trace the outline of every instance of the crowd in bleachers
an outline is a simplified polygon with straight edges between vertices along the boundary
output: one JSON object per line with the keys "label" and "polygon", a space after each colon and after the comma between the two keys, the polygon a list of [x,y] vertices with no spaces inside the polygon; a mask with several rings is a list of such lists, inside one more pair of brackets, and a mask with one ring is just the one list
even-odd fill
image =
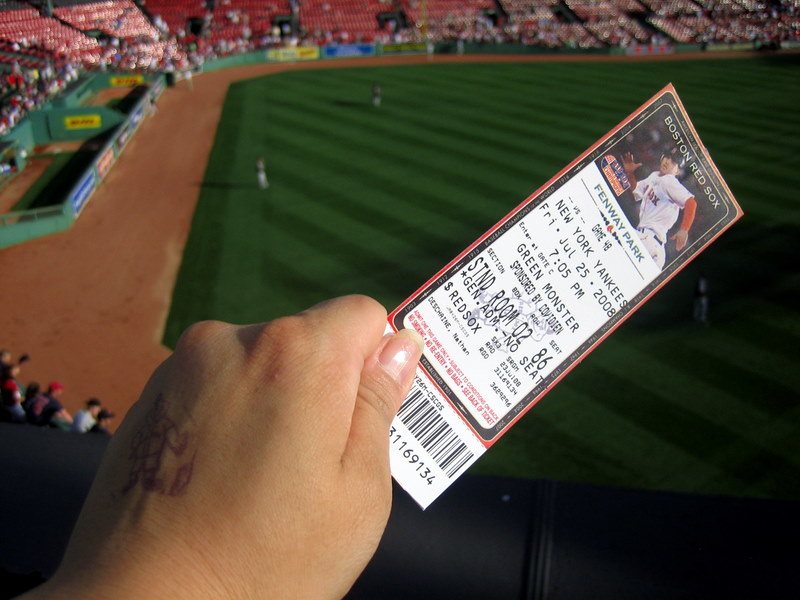
{"label": "crowd in bleachers", "polygon": [[74,416],[64,407],[60,399],[66,387],[58,381],[51,381],[44,390],[37,382],[30,382],[24,387],[18,378],[29,356],[23,355],[13,362],[11,353],[6,350],[0,350],[0,418],[1,422],[52,428],[77,433],[94,433],[110,435],[109,429],[110,421],[115,415],[102,407],[101,401],[95,397],[86,401],[86,408],[76,412]]}
{"label": "crowd in bleachers", "polygon": [[652,15],[647,19],[651,25],[662,30],[677,42],[692,43],[731,43],[750,42],[777,45],[784,41],[797,41],[800,37],[800,5],[795,1],[757,2],[753,0],[741,0],[737,2],[721,0],[697,0],[697,4],[682,0],[691,6],[677,4],[677,0],[653,2],[655,7]]}
{"label": "crowd in bleachers", "polygon": [[[5,64],[6,68],[0,79],[0,97],[3,101],[0,105],[0,135],[3,135],[12,129],[25,113],[45,104],[49,99],[59,93],[71,82],[77,79],[80,68],[79,64],[66,61],[55,62],[44,57],[33,66],[29,63],[24,69],[18,60],[6,62],[0,57],[0,64]],[[0,40],[0,56],[6,51],[19,52],[18,45]]]}
{"label": "crowd in bleachers", "polygon": [[795,0],[502,0],[503,13],[492,15],[491,9],[480,7],[470,13],[454,9],[433,20],[428,28],[435,41],[459,40],[483,43],[515,43],[552,48],[625,47],[638,44],[692,43],[761,43],[775,45],[787,41],[800,41],[800,8]]}

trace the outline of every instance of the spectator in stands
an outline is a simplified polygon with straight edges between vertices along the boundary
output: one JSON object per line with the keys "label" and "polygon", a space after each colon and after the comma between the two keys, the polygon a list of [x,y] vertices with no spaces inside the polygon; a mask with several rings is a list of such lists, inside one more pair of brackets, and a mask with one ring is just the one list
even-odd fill
{"label": "spectator in stands", "polygon": [[[7,365],[13,364],[11,352],[3,348],[0,352],[0,370]],[[20,366],[30,360],[30,356],[27,354],[22,354],[17,361],[16,365]]]}
{"label": "spectator in stands", "polygon": [[25,393],[23,403],[23,409],[27,403],[41,392],[41,387],[39,383],[35,382],[29,382],[25,389]]}
{"label": "spectator in stands", "polygon": [[193,77],[191,68],[187,68],[183,73],[183,77],[186,83],[187,90],[193,91]]}
{"label": "spectator in stands", "polygon": [[98,422],[98,415],[101,411],[101,402],[96,398],[92,398],[87,401],[87,408],[78,411],[75,415],[72,425],[72,431],[79,433],[85,433],[92,429]]}
{"label": "spectator in stands", "polygon": [[65,430],[70,430],[73,419],[68,411],[64,408],[59,399],[65,388],[61,383],[56,381],[51,383],[48,387],[48,391],[35,397],[29,402],[27,416],[28,422],[40,426],[49,426]]}
{"label": "spectator in stands", "polygon": [[24,398],[22,402],[22,407],[25,412],[26,418],[26,422],[30,422],[30,419],[28,417],[29,407],[33,399],[37,397],[41,392],[41,388],[38,382],[29,382],[25,390]]}
{"label": "spectator in stands", "polygon": [[4,364],[1,369],[0,374],[0,396],[2,400],[0,407],[0,421],[18,423],[26,423],[24,408],[22,408],[22,394],[21,387],[16,380],[20,368],[18,364]]}
{"label": "spectator in stands", "polygon": [[111,434],[108,428],[111,420],[116,415],[102,408],[98,413],[97,417],[97,421],[89,430],[90,433],[96,433],[110,436]]}
{"label": "spectator in stands", "polygon": [[43,392],[39,391],[38,393],[30,396],[26,393],[26,398],[23,405],[26,415],[27,422],[33,425],[40,426],[46,426],[47,424],[44,419],[43,415],[45,407],[49,404],[49,397]]}
{"label": "spectator in stands", "polygon": [[[410,387],[421,352],[422,340],[410,330],[385,336],[386,310],[368,297],[347,297],[325,302],[295,316],[260,325],[240,327],[219,323],[200,323],[183,334],[173,355],[159,367],[110,443],[56,575],[26,596],[30,600],[101,597],[106,599],[172,597],[342,598],[376,550],[389,515],[392,489],[388,454],[390,423]],[[221,394],[227,399],[225,411],[218,410]],[[226,368],[214,368],[222,356]]]}
{"label": "spectator in stands", "polygon": [[21,69],[20,73],[16,74],[12,72],[8,77],[0,80],[0,86],[6,95],[0,108],[0,135],[9,132],[26,113],[45,104],[53,96],[59,93],[67,84],[78,76],[78,68],[71,63],[62,63],[55,69],[49,63],[41,69],[34,75],[34,69]]}

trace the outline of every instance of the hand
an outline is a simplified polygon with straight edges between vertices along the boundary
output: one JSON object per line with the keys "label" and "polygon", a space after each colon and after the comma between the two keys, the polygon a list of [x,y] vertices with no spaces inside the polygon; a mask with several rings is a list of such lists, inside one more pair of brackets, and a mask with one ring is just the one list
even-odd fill
{"label": "hand", "polygon": [[675,246],[677,251],[680,251],[686,246],[688,238],[688,231],[683,229],[679,229],[675,234],[670,237],[670,240],[675,240]]}
{"label": "hand", "polygon": [[410,330],[384,337],[386,310],[369,298],[352,296],[329,301],[300,314],[263,325],[240,327],[214,322],[198,323],[183,334],[173,355],[158,368],[112,440],[74,532],[63,563],[53,579],[33,592],[31,597],[130,598],[338,598],[345,594],[375,552],[389,515],[391,491],[388,451],[390,422],[407,393],[421,352],[422,341]]}
{"label": "hand", "polygon": [[623,169],[629,174],[634,173],[636,169],[642,166],[642,163],[638,163],[634,162],[634,158],[631,152],[628,152],[621,155]]}

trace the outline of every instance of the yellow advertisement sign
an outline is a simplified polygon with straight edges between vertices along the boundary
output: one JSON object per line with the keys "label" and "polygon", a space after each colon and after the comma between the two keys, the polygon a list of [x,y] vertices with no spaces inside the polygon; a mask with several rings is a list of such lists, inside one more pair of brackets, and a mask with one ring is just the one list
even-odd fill
{"label": "yellow advertisement sign", "polygon": [[319,59],[320,55],[319,47],[312,47],[284,48],[271,49],[267,51],[267,59],[275,61],[285,62],[297,60],[314,60]]}
{"label": "yellow advertisement sign", "polygon": [[110,85],[113,87],[132,87],[138,85],[144,84],[144,79],[143,75],[128,75],[126,76],[111,76],[109,79]]}
{"label": "yellow advertisement sign", "polygon": [[99,128],[102,124],[102,119],[100,114],[85,114],[83,115],[77,115],[64,117],[65,128],[69,130]]}

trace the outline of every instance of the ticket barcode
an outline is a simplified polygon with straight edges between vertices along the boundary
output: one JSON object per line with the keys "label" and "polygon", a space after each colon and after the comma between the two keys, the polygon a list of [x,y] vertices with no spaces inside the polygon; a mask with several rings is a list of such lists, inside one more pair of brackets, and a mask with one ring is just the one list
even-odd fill
{"label": "ticket barcode", "polygon": [[453,477],[466,464],[472,459],[474,455],[461,438],[440,414],[434,405],[429,402],[421,390],[413,390],[403,403],[397,415],[400,420],[440,468],[444,471],[448,478]]}

